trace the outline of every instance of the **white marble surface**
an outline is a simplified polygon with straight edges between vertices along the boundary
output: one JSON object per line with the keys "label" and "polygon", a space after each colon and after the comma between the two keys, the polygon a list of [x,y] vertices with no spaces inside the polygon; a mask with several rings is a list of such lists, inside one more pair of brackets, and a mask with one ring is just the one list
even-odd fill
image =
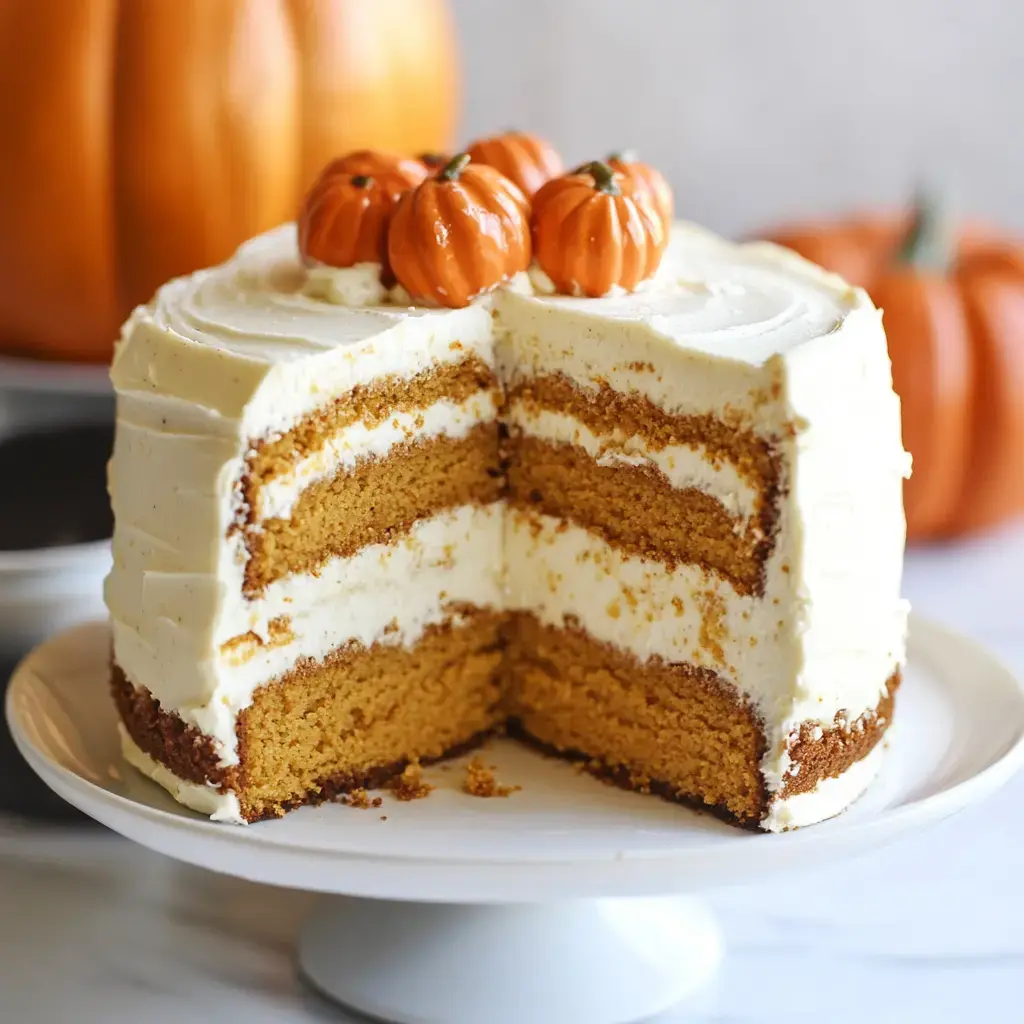
{"label": "white marble surface", "polygon": [[[1024,885],[1021,880],[1024,775],[993,799],[918,836],[861,858],[771,885],[741,887],[707,895],[725,926],[729,951],[720,978],[695,1004],[665,1021],[724,1022],[960,1022],[991,1024],[1024,1020]],[[263,888],[182,866],[109,835],[0,823],[0,1021],[4,1024],[98,1024],[244,1021],[248,1024],[304,1024],[348,1019],[303,990],[294,973],[291,944],[311,898],[299,893]],[[980,639],[1024,673],[1024,636],[1020,596],[1024,567],[1024,527],[968,544],[915,552],[909,558],[906,590],[917,609]]]}

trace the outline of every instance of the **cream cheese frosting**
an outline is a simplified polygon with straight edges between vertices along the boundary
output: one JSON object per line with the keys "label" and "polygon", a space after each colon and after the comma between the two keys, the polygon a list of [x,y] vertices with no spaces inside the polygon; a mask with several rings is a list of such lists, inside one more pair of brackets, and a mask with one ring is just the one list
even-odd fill
{"label": "cream cheese frosting", "polygon": [[[454,601],[531,610],[552,624],[574,615],[594,635],[638,655],[693,660],[709,591],[723,609],[729,639],[713,667],[740,682],[760,711],[769,741],[762,768],[769,792],[779,792],[792,765],[787,745],[803,720],[831,727],[839,711],[852,720],[876,705],[903,653],[907,609],[899,594],[904,525],[900,487],[908,470],[880,315],[863,292],[770,244],[733,245],[690,225],[677,224],[660,272],[641,292],[588,299],[544,294],[535,270],[461,310],[400,305],[407,298],[372,287],[373,267],[345,276],[309,271],[299,262],[293,225],[249,241],[228,263],[169,283],[126,323],[111,372],[118,396],[118,436],[109,472],[116,517],[113,570],[105,585],[118,663],[132,681],[214,739],[224,764],[236,759],[234,723],[259,684],[282,673],[299,657],[319,657],[347,641],[379,642],[394,619],[389,642],[410,643]],[[523,377],[563,374],[584,390],[609,386],[642,396],[670,413],[711,414],[774,441],[784,469],[776,544],[767,565],[764,597],[749,598],[685,565],[674,570],[617,553],[585,531],[541,522],[525,529],[521,513],[466,508],[416,525],[405,546],[365,551],[327,566],[318,576],[279,580],[256,602],[242,597],[245,547],[231,527],[250,443],[286,431],[335,395],[385,376],[403,379],[471,355],[496,368],[506,384]],[[515,408],[507,416],[519,430],[552,440],[570,440],[606,462],[653,466],[676,487],[700,486],[745,521],[755,513],[757,494],[727,465],[714,469],[697,446],[651,450],[641,438],[598,434],[564,414]],[[371,428],[357,423],[263,491],[261,515],[287,515],[302,488],[360,452],[382,455],[411,434],[459,434],[498,415],[492,397],[479,397]],[[774,804],[767,828],[825,818],[851,800],[849,786],[830,785],[788,814]],[[241,661],[223,645],[248,631],[267,641],[281,616],[288,616],[290,638]],[[607,613],[625,585],[646,596],[615,618]],[[674,596],[686,610],[677,620],[647,619]],[[540,566],[557,566],[560,582],[553,588]],[[323,604],[353,609],[326,619]]]}

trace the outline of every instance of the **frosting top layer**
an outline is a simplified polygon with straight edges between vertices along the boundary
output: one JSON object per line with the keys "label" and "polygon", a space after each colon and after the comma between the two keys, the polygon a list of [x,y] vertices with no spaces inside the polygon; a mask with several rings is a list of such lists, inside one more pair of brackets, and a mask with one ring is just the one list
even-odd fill
{"label": "frosting top layer", "polygon": [[655,279],[633,294],[617,294],[598,299],[550,295],[538,300],[587,319],[643,322],[649,330],[688,348],[756,365],[840,328],[846,317],[857,309],[873,308],[868,295],[784,248],[768,243],[733,244],[693,225],[678,221],[673,228],[668,249]]}
{"label": "frosting top layer", "polygon": [[[849,313],[872,305],[865,294],[788,251],[768,243],[732,244],[690,224],[676,223],[659,274],[640,291],[595,299],[548,295],[520,278],[513,287],[500,289],[515,301],[556,307],[573,318],[643,322],[648,329],[685,347],[756,365],[838,328]],[[461,311],[392,304],[358,307],[336,304],[311,291],[308,273],[299,260],[294,225],[285,225],[245,243],[226,264],[172,281],[160,289],[151,304],[138,309],[125,329],[130,330],[139,320],[245,363],[270,365],[298,360],[340,348],[353,348],[409,319],[419,319],[429,331],[439,319],[458,317]],[[477,304],[494,301],[485,295]]]}

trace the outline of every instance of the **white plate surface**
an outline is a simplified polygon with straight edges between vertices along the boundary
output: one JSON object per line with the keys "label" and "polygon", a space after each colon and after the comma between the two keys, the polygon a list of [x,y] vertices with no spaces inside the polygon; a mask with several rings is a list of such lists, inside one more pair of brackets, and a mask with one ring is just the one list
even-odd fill
{"label": "white plate surface", "polygon": [[581,774],[571,765],[543,757],[507,741],[494,742],[483,752],[502,782],[523,787],[508,799],[477,799],[460,792],[464,760],[426,771],[437,788],[428,799],[402,804],[384,793],[380,810],[361,810],[334,804],[292,812],[283,819],[246,827],[216,824],[185,809],[123,762],[117,742],[114,710],[108,695],[109,632],[104,624],[89,624],[60,634],[33,652],[16,671],[7,695],[7,713],[15,739],[31,765],[55,791],[87,813],[134,840],[182,860],[267,883],[355,895],[456,901],[548,899],[557,896],[639,895],[691,891],[717,884],[742,881],[864,849],[950,814],[1000,787],[1024,761],[1024,691],[1008,670],[984,650],[937,625],[912,616],[908,663],[882,772],[866,795],[850,810],[832,821],[784,835],[752,834],[659,799],[620,791]]}

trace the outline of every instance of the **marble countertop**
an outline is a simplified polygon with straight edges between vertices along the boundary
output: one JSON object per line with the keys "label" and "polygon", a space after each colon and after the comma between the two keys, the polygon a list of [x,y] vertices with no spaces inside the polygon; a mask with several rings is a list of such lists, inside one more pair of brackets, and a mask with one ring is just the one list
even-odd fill
{"label": "marble countertop", "polygon": [[[1007,1022],[1024,1020],[1024,886],[1021,879],[1021,850],[1024,846],[1023,775],[990,801],[878,852],[766,886],[737,887],[707,895],[724,925],[729,950],[717,983],[671,1021],[766,1023],[809,1019],[833,1022]],[[0,819],[0,1021],[16,1024],[97,1024],[244,1021],[248,1024],[301,1024],[348,1019],[300,986],[291,959],[294,936],[312,898],[304,894],[262,887],[189,868],[95,828],[33,825]],[[1024,527],[970,543],[912,552],[907,561],[906,591],[917,610],[976,637],[1024,674],[1024,638],[1020,594],[1024,570]]]}

